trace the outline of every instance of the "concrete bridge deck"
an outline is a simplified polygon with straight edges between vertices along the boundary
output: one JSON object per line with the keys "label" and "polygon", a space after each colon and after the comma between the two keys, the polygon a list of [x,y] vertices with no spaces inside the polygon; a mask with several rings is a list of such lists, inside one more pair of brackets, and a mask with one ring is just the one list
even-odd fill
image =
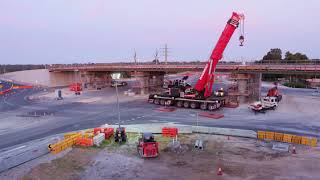
{"label": "concrete bridge deck", "polygon": [[[173,72],[196,71],[202,71],[205,65],[204,63],[194,64],[140,64],[136,65],[132,63],[133,64],[90,64],[68,65],[52,65],[48,67],[50,72],[59,72],[82,71],[93,71],[97,72],[101,71],[110,72],[130,72],[134,71],[145,72],[168,72],[175,73]],[[227,72],[250,73],[255,73],[278,74],[320,74],[320,64],[263,64],[247,63],[245,64],[218,64],[216,71],[221,72]]]}

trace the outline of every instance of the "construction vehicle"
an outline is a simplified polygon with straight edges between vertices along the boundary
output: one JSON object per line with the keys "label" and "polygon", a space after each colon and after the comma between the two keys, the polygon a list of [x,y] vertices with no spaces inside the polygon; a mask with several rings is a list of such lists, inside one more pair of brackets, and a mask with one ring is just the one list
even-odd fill
{"label": "construction vehicle", "polygon": [[249,105],[249,109],[250,109],[256,113],[256,112],[265,113],[267,109],[268,110],[275,110],[278,106],[278,104],[277,97],[273,97],[268,96],[261,98],[261,100]]}
{"label": "construction vehicle", "polygon": [[116,142],[125,142],[127,141],[127,137],[126,132],[124,127],[120,127],[120,125],[116,130],[114,136],[115,143]]}
{"label": "construction vehicle", "polygon": [[267,97],[275,97],[277,102],[280,102],[282,100],[282,96],[279,91],[277,85],[278,85],[275,81],[274,85],[276,86],[268,90]]}
{"label": "construction vehicle", "polygon": [[[226,98],[225,93],[218,92],[218,96],[212,96],[212,87],[214,83],[215,71],[216,66],[220,59],[222,59],[223,53],[233,34],[236,28],[243,25],[242,24],[244,20],[244,15],[240,14],[234,12],[231,17],[228,21],[226,26],[221,35],[202,73],[194,88],[186,82],[187,76],[180,80],[176,80],[171,84],[170,84],[165,92],[161,94],[150,94],[148,101],[155,104],[159,105],[175,105],[178,107],[192,108],[193,109],[199,108],[203,110],[209,110],[211,111],[222,107],[225,103]],[[242,46],[244,39],[243,32],[241,32],[240,41],[240,46]]]}
{"label": "construction vehicle", "polygon": [[157,157],[159,153],[158,148],[158,142],[156,142],[153,134],[148,132],[144,132],[143,134],[142,132],[142,136],[139,140],[137,147],[137,151],[139,156],[143,158],[146,158]]}
{"label": "construction vehicle", "polygon": [[118,87],[122,86],[126,86],[127,84],[127,82],[123,81],[122,82],[118,81],[113,81],[115,80],[112,81],[110,86],[113,87],[118,86]]}
{"label": "construction vehicle", "polygon": [[76,95],[80,95],[82,90],[82,86],[81,83],[74,83],[70,85],[69,88],[70,91],[74,91]]}

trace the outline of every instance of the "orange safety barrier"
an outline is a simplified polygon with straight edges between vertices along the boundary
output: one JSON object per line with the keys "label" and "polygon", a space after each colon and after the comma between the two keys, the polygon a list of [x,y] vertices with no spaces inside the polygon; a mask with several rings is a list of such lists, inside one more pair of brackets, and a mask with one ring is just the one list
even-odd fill
{"label": "orange safety barrier", "polygon": [[283,137],[283,142],[291,143],[292,141],[292,135],[290,134],[284,134]]}
{"label": "orange safety barrier", "polygon": [[268,132],[267,130],[266,135],[266,139],[273,140],[274,140],[274,137],[275,133],[273,132]]}
{"label": "orange safety barrier", "polygon": [[89,147],[93,146],[93,139],[87,138],[80,138],[76,139],[76,140],[75,144],[81,146]]}
{"label": "orange safety barrier", "polygon": [[162,129],[162,135],[165,137],[174,137],[178,135],[178,129],[177,128],[173,128],[165,127],[163,128]]}
{"label": "orange safety barrier", "polygon": [[99,133],[100,133],[104,132],[103,128],[94,128],[93,132],[94,134],[95,135]]}
{"label": "orange safety barrier", "polygon": [[297,136],[293,135],[292,138],[292,143],[299,144],[301,144],[301,141],[302,137],[301,136]]}
{"label": "orange safety barrier", "polygon": [[257,135],[258,133],[258,139],[265,139],[266,137],[266,132],[264,131],[258,131]]}
{"label": "orange safety barrier", "polygon": [[274,136],[274,140],[277,141],[283,141],[284,134],[282,133],[275,133]]}

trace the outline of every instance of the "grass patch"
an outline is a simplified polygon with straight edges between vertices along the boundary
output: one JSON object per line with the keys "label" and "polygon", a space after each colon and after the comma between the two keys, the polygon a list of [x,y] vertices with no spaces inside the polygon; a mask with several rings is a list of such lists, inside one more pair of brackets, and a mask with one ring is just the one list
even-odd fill
{"label": "grass patch", "polygon": [[307,87],[304,83],[298,82],[285,82],[287,83],[283,83],[283,85],[288,87],[295,88],[307,88]]}

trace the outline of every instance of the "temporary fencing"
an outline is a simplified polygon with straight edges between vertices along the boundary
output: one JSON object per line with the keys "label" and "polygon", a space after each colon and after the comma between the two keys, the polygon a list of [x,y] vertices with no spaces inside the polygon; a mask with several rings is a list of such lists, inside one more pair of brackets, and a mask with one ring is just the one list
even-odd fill
{"label": "temporary fencing", "polygon": [[48,147],[49,151],[54,154],[58,153],[70,147],[75,144],[76,140],[82,136],[81,133],[79,133],[72,136],[69,136],[68,138],[61,141],[55,144],[49,144]]}
{"label": "temporary fencing", "polygon": [[101,144],[104,139],[105,141],[105,134],[103,133],[99,133],[99,134],[93,137],[93,144],[97,146],[101,146],[99,145]]}
{"label": "temporary fencing", "polygon": [[178,128],[175,128],[166,127],[162,128],[162,135],[165,137],[176,137],[178,134]]}
{"label": "temporary fencing", "polygon": [[257,135],[258,139],[265,139],[277,141],[289,143],[299,144],[311,146],[316,147],[317,145],[318,140],[319,139],[310,137],[293,135],[289,134],[280,133],[276,132],[262,131],[258,131]]}

